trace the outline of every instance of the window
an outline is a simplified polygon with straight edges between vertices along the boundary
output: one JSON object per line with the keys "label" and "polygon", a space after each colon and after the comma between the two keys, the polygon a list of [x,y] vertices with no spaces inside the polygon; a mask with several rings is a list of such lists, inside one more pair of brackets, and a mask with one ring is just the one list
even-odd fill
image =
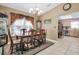
{"label": "window", "polygon": [[79,21],[74,21],[76,22],[71,22],[71,28],[77,28],[75,29],[79,28]]}
{"label": "window", "polygon": [[27,29],[27,31],[28,31],[33,28],[33,26],[31,22],[32,21],[29,21],[24,18],[22,19],[18,19],[13,23],[11,27],[12,27],[11,30],[12,30],[12,34],[19,35],[21,35],[22,34],[21,29]]}

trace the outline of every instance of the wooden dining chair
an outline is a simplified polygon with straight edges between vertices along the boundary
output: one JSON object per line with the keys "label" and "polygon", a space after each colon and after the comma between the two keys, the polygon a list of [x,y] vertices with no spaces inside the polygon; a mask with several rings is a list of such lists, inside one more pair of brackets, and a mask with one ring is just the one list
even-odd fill
{"label": "wooden dining chair", "polygon": [[36,30],[34,29],[32,29],[30,30],[31,34],[31,39],[30,37],[31,41],[31,44],[33,48],[35,48],[38,42],[38,40],[36,38]]}
{"label": "wooden dining chair", "polygon": [[[9,51],[11,55],[13,53],[14,47],[18,44],[20,44],[20,40],[19,39],[17,40],[15,36],[14,40],[11,34],[9,27],[8,30],[8,36],[10,41],[8,42],[10,45],[10,49],[9,50],[11,51]],[[15,51],[16,51],[16,50],[15,49]]]}
{"label": "wooden dining chair", "polygon": [[31,45],[31,30],[27,31],[26,29],[25,34],[25,36],[24,34],[22,38],[24,43],[24,44],[27,50],[29,50]]}
{"label": "wooden dining chair", "polygon": [[33,48],[35,48],[36,44],[35,45],[36,41],[35,39],[36,35],[35,37],[36,31],[33,29],[29,29],[31,30],[27,31],[28,35],[25,35],[25,41],[24,41],[27,46],[28,49]]}
{"label": "wooden dining chair", "polygon": [[[36,36],[35,40],[39,41],[38,42],[39,47],[40,45],[46,43],[46,30],[45,29],[41,29],[37,31],[36,29]],[[37,34],[38,33],[40,34]]]}
{"label": "wooden dining chair", "polygon": [[46,33],[47,33],[45,29],[41,29],[41,38],[43,43],[46,43]]}
{"label": "wooden dining chair", "polygon": [[40,31],[35,30],[34,37],[34,44],[36,47],[41,45],[41,41],[42,39],[41,40],[41,35]]}

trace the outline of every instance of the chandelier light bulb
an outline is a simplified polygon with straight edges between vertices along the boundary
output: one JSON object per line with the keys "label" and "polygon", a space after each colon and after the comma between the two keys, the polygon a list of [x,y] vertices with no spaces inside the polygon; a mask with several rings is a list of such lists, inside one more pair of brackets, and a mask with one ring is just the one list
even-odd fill
{"label": "chandelier light bulb", "polygon": [[41,9],[37,8],[34,10],[38,11]]}
{"label": "chandelier light bulb", "polygon": [[33,8],[30,8],[30,11],[33,11]]}
{"label": "chandelier light bulb", "polygon": [[33,12],[33,8],[30,8],[29,11],[29,13]]}
{"label": "chandelier light bulb", "polygon": [[44,12],[41,10],[39,10],[38,15],[39,15]]}

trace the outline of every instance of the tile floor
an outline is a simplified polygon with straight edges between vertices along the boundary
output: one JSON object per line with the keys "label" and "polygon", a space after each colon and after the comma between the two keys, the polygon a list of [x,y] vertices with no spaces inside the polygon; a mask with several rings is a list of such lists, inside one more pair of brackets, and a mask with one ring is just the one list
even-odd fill
{"label": "tile floor", "polygon": [[[62,39],[58,39],[58,41],[55,41],[53,40],[54,42],[56,42],[55,44],[47,48],[48,48],[38,53],[37,55],[79,55],[79,38],[74,38],[74,37],[66,37],[65,35]],[[52,40],[51,41],[52,41]]]}

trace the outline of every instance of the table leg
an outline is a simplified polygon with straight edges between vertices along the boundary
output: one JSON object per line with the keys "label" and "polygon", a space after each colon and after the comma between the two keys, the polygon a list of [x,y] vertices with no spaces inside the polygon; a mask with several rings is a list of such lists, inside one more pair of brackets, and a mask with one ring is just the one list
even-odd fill
{"label": "table leg", "polygon": [[21,54],[23,54],[23,50],[24,46],[23,48],[23,43],[21,43]]}
{"label": "table leg", "polygon": [[21,54],[23,54],[23,47],[24,49],[23,44],[23,38],[21,38],[20,46],[21,48]]}
{"label": "table leg", "polygon": [[2,48],[2,55],[4,55],[4,45]]}

